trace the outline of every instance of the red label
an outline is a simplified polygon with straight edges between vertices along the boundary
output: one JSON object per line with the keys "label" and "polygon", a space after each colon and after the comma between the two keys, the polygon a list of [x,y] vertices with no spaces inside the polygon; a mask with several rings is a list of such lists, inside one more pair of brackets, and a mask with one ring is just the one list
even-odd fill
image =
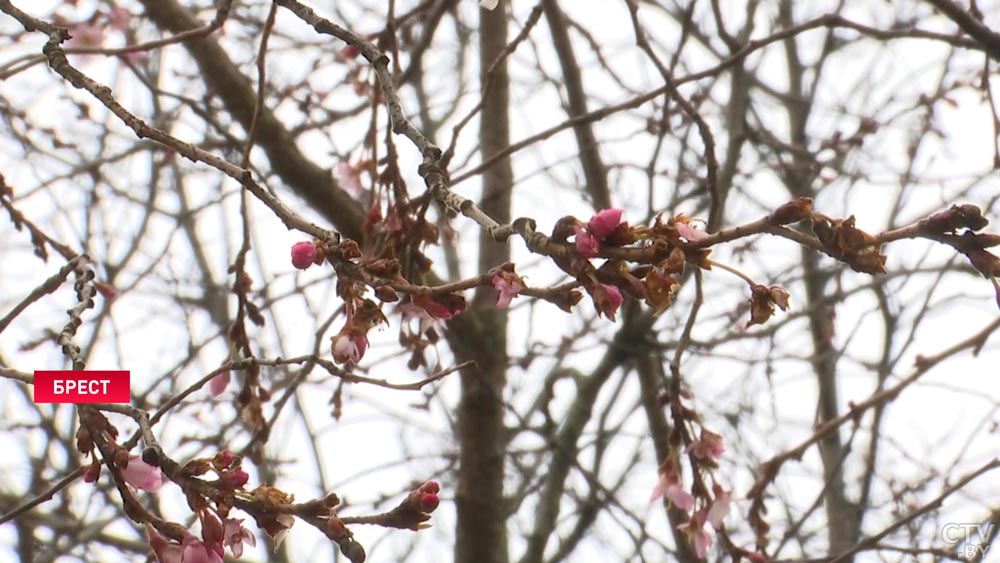
{"label": "red label", "polygon": [[115,371],[85,370],[87,371],[34,371],[34,403],[130,403],[129,377],[131,372],[125,370]]}

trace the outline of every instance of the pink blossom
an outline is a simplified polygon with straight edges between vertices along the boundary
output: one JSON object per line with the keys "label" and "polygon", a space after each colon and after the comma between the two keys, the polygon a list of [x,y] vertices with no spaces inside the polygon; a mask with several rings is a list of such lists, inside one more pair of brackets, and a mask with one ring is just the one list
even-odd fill
{"label": "pink blossom", "polygon": [[113,8],[108,15],[108,22],[111,28],[121,32],[125,32],[128,31],[132,15],[127,9],[121,8]]}
{"label": "pink blossom", "polygon": [[676,529],[684,531],[688,536],[695,550],[696,556],[701,559],[705,558],[714,540],[715,531],[708,522],[702,522],[703,515],[696,514],[688,522],[678,525]]}
{"label": "pink blossom", "polygon": [[662,498],[668,499],[673,505],[682,510],[688,510],[692,508],[694,503],[694,497],[680,486],[679,481],[668,479],[666,475],[661,472],[659,481],[655,487],[650,498],[650,502],[654,502]]}
{"label": "pink blossom", "polygon": [[184,563],[183,558],[183,547],[178,543],[169,541],[168,539],[152,526],[147,524],[146,529],[148,538],[148,542],[153,551],[157,561],[160,563]]}
{"label": "pink blossom", "polygon": [[580,226],[574,226],[575,236],[575,245],[579,254],[585,258],[590,258],[596,255],[599,250],[599,244],[597,239]]}
{"label": "pink blossom", "polygon": [[162,486],[163,482],[163,475],[160,469],[144,462],[138,455],[130,454],[127,467],[120,470],[122,478],[129,484],[139,489],[154,493],[158,491]]}
{"label": "pink blossom", "polygon": [[182,543],[183,551],[181,563],[223,563],[223,558],[215,549],[192,535],[188,535]]}
{"label": "pink blossom", "polygon": [[730,511],[732,502],[732,495],[730,491],[726,491],[716,484],[713,488],[715,494],[715,498],[707,513],[706,519],[709,524],[715,528],[719,528]]}
{"label": "pink blossom", "polygon": [[231,374],[229,370],[226,370],[211,378],[208,383],[210,392],[213,397],[217,397],[225,391],[231,380]]}
{"label": "pink blossom", "polygon": [[459,295],[448,294],[440,296],[436,299],[426,295],[416,296],[411,299],[414,304],[422,308],[432,317],[436,319],[449,319],[457,315],[463,311],[467,305],[466,300]]}
{"label": "pink blossom", "polygon": [[71,38],[67,45],[75,48],[94,48],[102,46],[105,39],[105,30],[103,26],[89,23],[82,23],[70,28],[70,32]]}
{"label": "pink blossom", "polygon": [[301,270],[305,270],[314,263],[317,252],[315,244],[311,242],[298,242],[291,247],[291,259],[294,267]]}
{"label": "pink blossom", "polygon": [[711,458],[716,461],[720,460],[725,450],[725,444],[722,436],[703,427],[701,431],[701,438],[688,445],[687,452],[693,454],[696,458],[705,459]]}
{"label": "pink blossom", "polygon": [[332,351],[335,361],[342,363],[358,364],[363,357],[368,346],[369,342],[366,335],[355,335],[350,333],[350,331],[341,331],[332,339]]}
{"label": "pink blossom", "polygon": [[[217,513],[209,508],[206,508],[199,511],[199,516],[202,526],[202,542],[206,550],[211,552],[221,558],[224,554],[225,550],[223,543],[224,539],[224,530],[223,523]],[[192,539],[185,538],[184,545],[193,544],[198,541],[196,538]],[[196,553],[201,553],[196,550]]]}
{"label": "pink blossom", "polygon": [[587,226],[587,229],[597,240],[602,241],[608,237],[621,222],[623,210],[616,208],[612,208],[602,210],[592,217]]}
{"label": "pink blossom", "polygon": [[679,235],[689,242],[695,242],[706,238],[710,235],[703,230],[693,228],[693,227],[686,223],[678,222],[676,224],[676,228]]}
{"label": "pink blossom", "polygon": [[510,280],[499,274],[492,276],[491,283],[499,293],[496,306],[501,309],[508,308],[513,297],[517,296],[523,288],[522,284],[515,280]]}
{"label": "pink blossom", "polygon": [[256,547],[256,540],[254,535],[246,528],[242,526],[243,519],[227,518],[224,522],[224,544],[229,547],[234,556],[237,558],[241,557],[243,552],[243,543],[247,543],[252,547]]}
{"label": "pink blossom", "polygon": [[364,188],[361,181],[361,170],[345,160],[340,162],[334,167],[333,174],[334,178],[338,183],[340,187],[356,198],[364,194]]}

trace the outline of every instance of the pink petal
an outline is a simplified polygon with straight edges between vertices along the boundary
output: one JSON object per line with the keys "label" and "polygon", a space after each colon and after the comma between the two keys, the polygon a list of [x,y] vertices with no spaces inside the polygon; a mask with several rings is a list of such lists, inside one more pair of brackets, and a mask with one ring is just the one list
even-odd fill
{"label": "pink petal", "polygon": [[162,487],[163,481],[163,475],[161,470],[144,462],[139,456],[134,454],[129,456],[128,466],[120,471],[123,479],[132,486],[145,491],[155,493]]}
{"label": "pink petal", "polygon": [[217,397],[225,391],[231,380],[231,375],[229,370],[222,372],[212,378],[209,382],[209,391],[213,397]]}
{"label": "pink petal", "polygon": [[706,238],[710,235],[702,230],[696,229],[685,223],[677,222],[676,227],[679,235],[689,242],[695,242]]}

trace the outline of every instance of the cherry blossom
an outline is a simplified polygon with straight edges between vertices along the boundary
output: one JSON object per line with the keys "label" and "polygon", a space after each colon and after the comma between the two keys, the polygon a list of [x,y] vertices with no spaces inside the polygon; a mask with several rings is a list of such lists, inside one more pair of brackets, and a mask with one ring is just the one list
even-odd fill
{"label": "cherry blossom", "polygon": [[704,521],[704,517],[700,512],[693,515],[688,522],[678,525],[677,529],[685,532],[694,547],[696,556],[701,559],[705,558],[715,538],[715,531],[710,523]]}
{"label": "cherry blossom", "polygon": [[181,563],[223,563],[223,559],[216,549],[205,542],[192,535],[188,535],[184,540],[182,544],[183,550]]}
{"label": "cherry blossom", "polygon": [[90,23],[81,23],[70,28],[70,32],[71,38],[66,45],[76,48],[97,48],[103,45],[105,38],[105,30],[103,26]]}
{"label": "cherry blossom", "polygon": [[121,469],[121,476],[127,483],[136,488],[150,492],[155,493],[162,487],[163,481],[163,475],[160,469],[144,462],[138,455],[130,454],[128,458],[128,463],[125,468]]}
{"label": "cherry blossom", "polygon": [[356,198],[364,194],[364,188],[361,181],[361,169],[344,160],[340,162],[334,167],[333,172],[334,179],[338,182],[339,187],[343,189]]}
{"label": "cherry blossom", "polygon": [[722,436],[712,431],[702,428],[700,439],[693,442],[687,447],[687,452],[692,454],[696,457],[702,459],[706,459],[710,458],[716,461],[720,460],[725,450],[725,444]]}
{"label": "cherry blossom", "polygon": [[132,16],[132,14],[125,8],[116,7],[109,12],[108,17],[109,26],[117,31],[122,32],[128,31]]}
{"label": "cherry blossom", "polygon": [[696,242],[706,238],[710,235],[706,231],[694,228],[690,224],[682,222],[678,222],[676,226],[678,234],[688,242]]}
{"label": "cherry blossom", "polygon": [[357,364],[362,359],[369,344],[367,336],[363,334],[359,335],[353,334],[348,330],[344,330],[337,334],[332,341],[332,351],[335,361],[342,363],[346,363]]}
{"label": "cherry blossom", "polygon": [[501,272],[494,275],[491,279],[491,284],[499,293],[496,306],[501,309],[509,307],[512,299],[518,295],[523,288],[521,278],[511,272]]}
{"label": "cherry blossom", "polygon": [[720,485],[716,485],[712,488],[715,494],[715,498],[708,511],[706,518],[707,522],[717,529],[722,525],[723,521],[730,511],[732,502],[732,495],[731,491],[726,491]]}
{"label": "cherry blossom", "polygon": [[160,563],[183,563],[183,548],[181,544],[169,541],[166,537],[153,527],[147,524],[146,527],[148,542],[153,551],[157,561]]}
{"label": "cherry blossom", "polygon": [[256,538],[249,530],[242,525],[243,519],[227,518],[224,522],[224,544],[229,547],[234,556],[238,558],[242,556],[243,550],[243,544],[246,543],[252,547],[256,547]]}
{"label": "cherry blossom", "polygon": [[654,502],[662,498],[668,499],[673,505],[682,510],[688,510],[692,508],[694,504],[694,497],[681,487],[679,474],[674,470],[669,469],[666,471],[661,471],[659,475],[659,480],[652,493],[650,498],[650,502]]}

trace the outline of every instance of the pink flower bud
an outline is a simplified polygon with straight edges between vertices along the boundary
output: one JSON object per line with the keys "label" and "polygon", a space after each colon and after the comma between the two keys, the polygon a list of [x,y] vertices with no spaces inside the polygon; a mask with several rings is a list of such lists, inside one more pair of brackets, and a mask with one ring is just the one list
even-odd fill
{"label": "pink flower bud", "polygon": [[592,217],[587,226],[588,231],[598,240],[602,241],[610,235],[621,222],[621,218],[623,213],[623,209],[611,208],[602,210]]}
{"label": "pink flower bud", "polygon": [[438,507],[440,500],[438,495],[434,493],[424,493],[420,500],[420,507],[422,512],[429,513],[434,511]]}
{"label": "pink flower bud", "polygon": [[221,450],[215,457],[214,461],[218,464],[217,466],[222,468],[226,468],[230,467],[235,460],[235,455],[231,451],[227,450]]}
{"label": "pink flower bud", "polygon": [[84,481],[88,483],[92,483],[97,481],[100,475],[102,466],[100,462],[95,461],[95,462],[87,466],[84,470],[83,475]]}
{"label": "pink flower bud", "polygon": [[209,391],[213,397],[217,397],[223,393],[229,385],[231,378],[230,371],[226,370],[218,374],[209,380]]}
{"label": "pink flower bud", "polygon": [[599,250],[599,245],[598,240],[581,227],[577,226],[574,227],[575,235],[575,245],[579,254],[585,258],[589,258],[595,256]]}
{"label": "pink flower bud", "polygon": [[335,54],[335,58],[337,61],[342,63],[347,62],[357,57],[360,53],[358,49],[353,45],[348,45],[341,49]]}
{"label": "pink flower bud", "polygon": [[295,244],[291,248],[291,258],[293,266],[298,269],[304,270],[314,263],[316,252],[316,247],[314,243],[310,242],[300,242]]}
{"label": "pink flower bud", "polygon": [[104,298],[109,299],[114,299],[117,295],[117,290],[111,285],[105,282],[99,281],[94,281],[94,285],[97,292],[101,294]]}
{"label": "pink flower bud", "polygon": [[249,478],[248,473],[240,469],[222,472],[219,476],[218,483],[220,487],[231,489],[235,489],[243,487],[248,482]]}

